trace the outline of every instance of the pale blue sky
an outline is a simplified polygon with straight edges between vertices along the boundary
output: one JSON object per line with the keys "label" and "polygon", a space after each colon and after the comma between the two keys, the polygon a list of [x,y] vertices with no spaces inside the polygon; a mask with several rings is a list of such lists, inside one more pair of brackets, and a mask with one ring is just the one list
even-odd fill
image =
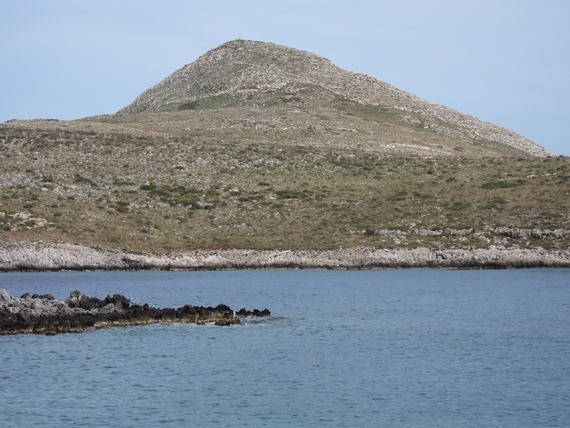
{"label": "pale blue sky", "polygon": [[272,42],[321,54],[342,68],[371,75],[432,102],[445,105],[523,134],[555,154],[570,155],[569,121],[570,101],[570,1],[566,0],[375,0],[274,0],[210,1],[172,0],[0,0],[0,120],[42,118],[73,119],[116,111],[132,102],[138,94],[204,53],[227,41],[239,38]]}

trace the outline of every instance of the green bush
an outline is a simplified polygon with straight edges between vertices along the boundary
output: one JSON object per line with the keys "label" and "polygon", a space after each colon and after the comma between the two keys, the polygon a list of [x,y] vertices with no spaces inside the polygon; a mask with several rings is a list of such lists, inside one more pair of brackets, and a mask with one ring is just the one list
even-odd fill
{"label": "green bush", "polygon": [[198,101],[189,101],[191,102],[186,102],[179,105],[177,108],[178,111],[192,110],[196,110],[197,109],[199,105]]}
{"label": "green bush", "polygon": [[92,180],[88,178],[84,177],[77,173],[76,173],[74,177],[74,182],[80,184],[86,184],[91,186],[92,187],[97,187],[97,184]]}
{"label": "green bush", "polygon": [[156,190],[156,186],[152,184],[144,184],[139,187],[140,190],[145,191],[152,191]]}
{"label": "green bush", "polygon": [[483,184],[480,186],[484,189],[501,189],[517,187],[523,184],[524,184],[524,180],[519,180],[515,181],[491,181]]}
{"label": "green bush", "polygon": [[279,198],[284,199],[307,199],[310,197],[309,193],[305,191],[289,190],[279,190],[281,191],[276,191],[276,194]]}

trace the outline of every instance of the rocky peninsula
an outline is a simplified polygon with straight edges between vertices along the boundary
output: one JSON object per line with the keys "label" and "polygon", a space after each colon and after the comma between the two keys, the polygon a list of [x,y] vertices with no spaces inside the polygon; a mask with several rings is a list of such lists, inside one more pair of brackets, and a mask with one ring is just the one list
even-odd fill
{"label": "rocky peninsula", "polygon": [[192,306],[188,304],[179,308],[152,308],[148,304],[140,305],[134,303],[122,295],[118,294],[101,299],[86,296],[78,291],[73,291],[66,300],[59,300],[48,294],[40,295],[27,293],[17,298],[0,288],[0,335],[30,333],[51,335],[60,333],[79,332],[104,328],[162,323],[192,323],[201,324],[212,323],[219,326],[227,326],[240,323],[242,318],[251,316],[258,317],[270,317],[270,310],[251,310],[242,309],[236,312],[224,304],[213,307]]}
{"label": "rocky peninsula", "polygon": [[345,269],[401,268],[418,268],[425,267],[467,269],[496,268],[570,267],[570,249],[549,250],[541,247],[492,246],[485,248],[462,248],[440,249],[421,248],[409,249],[385,249],[370,247],[342,248],[329,250],[303,250],[297,251],[279,250],[206,249],[166,254],[139,254],[99,249],[66,243],[23,242],[17,243],[0,243],[0,271],[106,270],[138,270],[145,269],[168,270],[272,269],[292,268]]}

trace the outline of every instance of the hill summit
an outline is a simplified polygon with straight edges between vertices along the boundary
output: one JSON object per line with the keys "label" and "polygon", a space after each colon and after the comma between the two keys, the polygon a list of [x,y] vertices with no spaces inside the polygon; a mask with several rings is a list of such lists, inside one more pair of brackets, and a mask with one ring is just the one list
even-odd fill
{"label": "hill summit", "polygon": [[[118,112],[119,115],[174,112],[203,109],[236,108],[294,108],[313,112],[319,109],[341,110],[353,116],[354,121],[340,128],[359,131],[358,120],[362,119],[392,128],[388,130],[367,126],[363,130],[367,136],[365,145],[384,147],[397,145],[399,149],[415,147],[418,154],[447,154],[454,150],[460,154],[481,147],[494,150],[499,154],[525,153],[535,156],[547,156],[548,152],[527,138],[498,126],[440,105],[431,103],[382,81],[362,74],[342,70],[327,59],[311,53],[270,43],[241,40],[234,40],[226,43],[204,54],[194,62],[183,67],[153,87],[145,91],[131,104]],[[319,120],[304,120],[301,126],[317,129]],[[233,115],[240,115],[235,109]]]}

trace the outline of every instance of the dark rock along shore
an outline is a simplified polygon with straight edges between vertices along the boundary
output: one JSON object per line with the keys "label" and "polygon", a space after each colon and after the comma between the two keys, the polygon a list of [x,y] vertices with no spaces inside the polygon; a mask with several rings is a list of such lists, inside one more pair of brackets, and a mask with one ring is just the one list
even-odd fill
{"label": "dark rock along shore", "polygon": [[252,310],[241,309],[236,312],[224,304],[213,307],[194,306],[188,304],[179,308],[159,308],[151,307],[147,304],[141,305],[135,304],[119,293],[102,299],[87,296],[77,291],[72,292],[66,300],[59,300],[48,294],[40,295],[26,293],[19,298],[12,296],[4,290],[0,288],[0,335],[29,333],[42,334],[52,334],[83,331],[120,326],[131,326],[158,323],[193,323],[200,324],[213,323],[219,326],[227,326],[240,323],[243,317],[269,317],[271,312],[267,309],[261,310],[256,309]]}

